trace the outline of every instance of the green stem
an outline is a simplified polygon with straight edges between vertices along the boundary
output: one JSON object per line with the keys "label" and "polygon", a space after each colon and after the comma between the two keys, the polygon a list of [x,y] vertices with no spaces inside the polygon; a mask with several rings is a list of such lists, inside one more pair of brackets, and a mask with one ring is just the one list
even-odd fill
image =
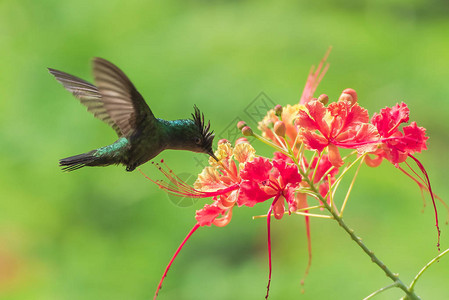
{"label": "green stem", "polygon": [[378,290],[374,292],[368,296],[363,299],[364,300],[366,300],[370,299],[376,295],[380,294],[381,292],[385,292],[384,291],[394,287],[397,287],[398,286],[395,282]]}
{"label": "green stem", "polygon": [[417,300],[421,298],[415,294],[413,290],[409,289],[399,278],[398,275],[395,274],[379,259],[377,257],[362,241],[359,237],[355,235],[354,230],[348,227],[346,223],[344,222],[342,217],[332,209],[332,208],[327,202],[320,194],[312,182],[306,177],[303,178],[309,185],[313,192],[314,191],[325,208],[331,213],[333,217],[338,223],[350,236],[365,253],[370,257],[372,262],[379,266],[390,279],[392,279],[395,285],[404,291],[407,296],[406,300],[407,299]]}
{"label": "green stem", "polygon": [[266,139],[262,136],[258,134],[253,132],[252,136],[253,136],[258,140],[264,143],[280,152],[285,154],[286,155],[290,155],[286,150],[282,148],[270,141]]}
{"label": "green stem", "polygon": [[440,259],[442,257],[449,252],[449,249],[447,249],[441,253],[433,259],[427,264],[422,268],[413,280],[410,286],[410,290],[413,291],[414,289],[414,287],[417,281],[424,272],[425,271],[434,263]]}
{"label": "green stem", "polygon": [[[287,154],[283,148],[282,152],[286,154],[294,160],[303,178],[303,180],[307,182],[310,188],[315,194],[317,198],[321,201],[324,206],[343,229],[348,233],[352,240],[356,242],[359,247],[370,257],[372,262],[373,262],[383,270],[387,277],[389,277],[394,283],[387,288],[396,286],[403,290],[406,295],[403,299],[420,300],[422,299],[413,291],[413,287],[419,277],[438,257],[432,261],[417,275],[410,288],[402,282],[397,274],[395,274],[375,255],[373,251],[366,246],[359,237],[355,235],[354,230],[348,227],[340,214],[333,209],[321,195],[313,183],[313,178],[311,181],[308,177],[302,170],[298,162],[295,158],[292,150],[289,148]],[[263,139],[262,137],[255,134],[256,138],[268,144],[272,144],[275,148],[279,148],[278,146]],[[351,168],[362,156],[352,163]],[[444,251],[441,256],[448,252]],[[314,170],[313,177],[315,174],[316,170]],[[336,182],[340,179],[339,177]]]}

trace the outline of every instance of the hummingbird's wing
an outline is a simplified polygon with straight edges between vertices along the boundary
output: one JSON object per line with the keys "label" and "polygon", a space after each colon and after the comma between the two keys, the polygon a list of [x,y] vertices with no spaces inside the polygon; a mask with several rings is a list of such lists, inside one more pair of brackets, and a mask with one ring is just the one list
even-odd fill
{"label": "hummingbird's wing", "polygon": [[156,119],[143,98],[125,74],[116,66],[107,60],[98,57],[93,59],[93,70],[95,81],[102,98],[102,104],[107,114],[119,128],[122,136],[126,136],[143,121],[150,122]]}
{"label": "hummingbird's wing", "polygon": [[82,79],[64,72],[49,68],[50,73],[69,91],[85,105],[89,111],[93,113],[95,117],[105,122],[113,128],[117,133],[119,137],[128,135],[142,120],[147,119],[147,121],[155,120],[154,116],[143,98],[125,74],[117,67],[111,63],[101,58],[94,58],[93,63],[93,69],[95,81],[98,85],[98,87]]}
{"label": "hummingbird's wing", "polygon": [[86,81],[70,74],[50,68],[48,68],[49,72],[70,92],[77,98],[79,99],[81,103],[88,107],[88,111],[93,113],[95,117],[103,121],[112,127],[117,133],[120,137],[122,135],[119,127],[109,115],[103,105],[102,97],[97,87]]}

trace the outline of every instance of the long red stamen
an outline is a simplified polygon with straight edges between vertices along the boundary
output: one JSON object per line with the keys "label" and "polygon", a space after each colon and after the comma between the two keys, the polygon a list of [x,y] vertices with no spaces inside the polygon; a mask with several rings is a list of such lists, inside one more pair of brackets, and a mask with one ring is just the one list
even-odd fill
{"label": "long red stamen", "polygon": [[435,225],[437,229],[437,247],[439,252],[440,250],[440,230],[438,220],[438,216],[437,209],[434,197],[434,194],[432,190],[429,177],[424,167],[421,162],[412,155],[408,153],[408,156],[412,158],[418,166],[421,171],[424,175],[426,179],[429,192],[431,196],[432,202],[434,207],[435,219],[436,224]]}
{"label": "long red stamen", "polygon": [[[311,266],[312,260],[312,251],[310,227],[310,218],[309,216],[305,216],[306,232],[307,239],[308,253],[308,263],[303,277],[301,281],[301,285],[304,285],[304,282],[306,278],[307,277]],[[305,213],[308,213],[308,210],[306,210]]]}
{"label": "long red stamen", "polygon": [[367,145],[373,144],[384,143],[390,141],[396,141],[400,140],[407,141],[415,141],[417,140],[409,137],[399,137],[401,138],[395,137],[387,137],[385,138],[381,138],[378,140],[371,141],[357,142],[350,142],[352,143],[345,142],[341,142],[335,141],[333,138],[329,139],[329,142],[341,148],[345,148],[350,149],[356,148]]}
{"label": "long red stamen", "polygon": [[140,169],[138,169],[143,176],[157,185],[162,189],[166,190],[170,194],[187,197],[194,198],[205,198],[212,197],[224,194],[231,191],[238,189],[239,186],[236,184],[216,191],[210,192],[205,192],[197,190],[185,182],[169,169],[169,171],[166,170],[159,165],[155,164],[159,171],[161,171],[165,177],[170,181],[168,182],[158,180],[154,180],[149,177]]}
{"label": "long red stamen", "polygon": [[[397,168],[407,176],[415,182],[418,186],[420,190],[421,195],[423,202],[423,208],[422,212],[424,212],[424,208],[426,207],[426,200],[424,195],[424,191],[428,191],[427,187],[417,179],[414,177],[400,166],[398,164]],[[415,173],[414,171],[407,162],[405,162],[407,166],[411,169],[414,174],[416,175],[416,171]],[[417,177],[421,179],[421,177],[417,176]]]}
{"label": "long red stamen", "polygon": [[374,141],[356,142],[350,142],[352,143],[346,142],[339,142],[332,139],[329,142],[341,148],[352,149],[372,144],[377,144],[384,141],[385,140],[381,139]]}
{"label": "long red stamen", "polygon": [[408,166],[411,171],[415,174],[418,179],[420,179],[423,184],[426,184],[425,180],[409,165],[407,161],[403,162]]}
{"label": "long red stamen", "polygon": [[266,299],[268,299],[270,286],[271,282],[272,268],[271,247],[271,228],[270,224],[271,220],[271,214],[274,207],[274,206],[279,198],[280,195],[277,195],[271,205],[267,214],[267,235],[268,251],[269,271],[269,275],[267,287],[267,292],[265,298]]}
{"label": "long red stamen", "polygon": [[329,142],[341,148],[347,148],[351,149],[354,148],[359,148],[357,147],[373,144],[384,143],[390,141],[396,141],[400,140],[409,141],[415,141],[417,140],[409,137],[404,136],[402,137],[387,137],[381,138],[377,140],[372,141],[356,142],[350,142],[352,143],[344,142],[340,142],[336,141],[332,138],[329,139]]}
{"label": "long red stamen", "polygon": [[[416,183],[420,189],[423,200],[424,208],[426,205],[426,204],[424,196],[424,191],[427,192],[429,192],[428,188],[422,183],[417,179],[412,176],[412,175],[402,168],[403,167],[398,166],[399,170],[403,171],[402,172]],[[446,220],[446,224],[449,224],[449,207],[447,203],[440,197],[438,195],[434,194],[435,198],[445,207],[448,213],[447,219]],[[407,162],[406,163],[408,167],[416,174],[413,169],[409,166]],[[417,176],[421,179],[422,181],[421,177]]]}
{"label": "long red stamen", "polygon": [[192,235],[192,234],[201,226],[197,223],[191,230],[187,235],[176,251],[175,253],[169,262],[161,279],[158,286],[154,296],[154,299],[156,299],[158,295],[159,291],[162,287],[162,284],[172,264],[177,256],[184,246],[187,241]]}

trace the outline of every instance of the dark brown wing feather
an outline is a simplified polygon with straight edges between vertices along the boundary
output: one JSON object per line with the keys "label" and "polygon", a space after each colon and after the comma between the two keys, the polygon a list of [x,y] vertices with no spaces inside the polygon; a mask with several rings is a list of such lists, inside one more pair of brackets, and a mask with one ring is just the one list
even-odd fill
{"label": "dark brown wing feather", "polygon": [[95,82],[102,97],[103,106],[109,116],[121,131],[121,135],[126,136],[146,118],[154,119],[152,112],[140,94],[128,78],[118,67],[106,60],[101,58],[94,58],[93,63],[93,70]]}
{"label": "dark brown wing feather", "polygon": [[118,126],[110,116],[107,112],[103,102],[102,97],[97,87],[88,82],[84,80],[64,72],[49,68],[49,72],[70,92],[77,98],[79,99],[81,103],[87,107],[88,111],[92,112],[95,117],[103,121],[112,127],[116,131],[119,136],[121,136],[121,132]]}
{"label": "dark brown wing feather", "polygon": [[146,118],[149,123],[155,119],[153,114],[141,95],[123,72],[117,67],[108,61],[101,58],[94,58],[93,63],[93,70],[96,86],[84,80],[64,72],[49,68],[50,73],[69,91],[85,105],[89,111],[93,113],[95,117],[105,122],[113,128],[117,133],[119,137],[126,136]]}

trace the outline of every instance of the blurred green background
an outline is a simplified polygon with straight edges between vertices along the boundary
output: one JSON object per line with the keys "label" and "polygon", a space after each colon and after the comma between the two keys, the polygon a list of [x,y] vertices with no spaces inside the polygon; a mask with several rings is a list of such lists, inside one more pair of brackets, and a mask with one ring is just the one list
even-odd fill
{"label": "blurred green background", "polygon": [[[225,137],[230,124],[237,118],[249,119],[244,111],[262,91],[275,103],[284,105],[298,102],[311,64],[317,64],[329,46],[334,46],[329,59],[331,67],[317,91],[336,99],[345,87],[357,89],[360,104],[372,113],[403,100],[411,108],[411,119],[427,129],[429,151],[417,155],[427,168],[436,193],[448,201],[447,168],[449,93],[449,6],[447,1],[404,0],[326,1],[285,1],[274,3],[266,1],[52,1],[0,0],[0,299],[150,299],[168,261],[183,238],[194,224],[194,212],[205,204],[203,199],[192,206],[181,207],[138,172],[126,173],[124,167],[90,168],[67,174],[61,172],[57,163],[60,158],[81,153],[110,143],[116,139],[115,132],[96,119],[47,72],[46,67],[59,69],[91,81],[90,59],[99,56],[112,61],[125,71],[145,98],[156,116],[168,119],[189,118],[195,103],[203,111],[220,138]],[[225,228],[202,228],[190,240],[171,268],[159,299],[263,299],[267,280],[266,221],[252,220],[250,216],[267,213],[269,202],[252,208],[236,209],[231,223]],[[303,217],[291,216],[272,223],[273,277],[270,299],[360,299],[391,282],[333,221],[312,219],[313,264],[302,294],[300,282],[308,260]],[[433,210],[429,201],[424,213],[418,187],[387,162],[375,169],[362,167],[344,218],[384,262],[406,282],[410,282],[421,267],[437,254]],[[449,256],[445,258],[426,272],[415,288],[424,299],[447,299],[449,295]],[[178,174],[197,174],[206,155],[167,151],[161,155]],[[444,225],[447,214],[439,204],[442,249],[449,247],[448,226]],[[396,299],[402,296],[401,290],[392,289],[375,299]],[[150,163],[142,169],[153,178],[161,178]],[[259,153],[269,154],[269,149],[255,143]]]}

